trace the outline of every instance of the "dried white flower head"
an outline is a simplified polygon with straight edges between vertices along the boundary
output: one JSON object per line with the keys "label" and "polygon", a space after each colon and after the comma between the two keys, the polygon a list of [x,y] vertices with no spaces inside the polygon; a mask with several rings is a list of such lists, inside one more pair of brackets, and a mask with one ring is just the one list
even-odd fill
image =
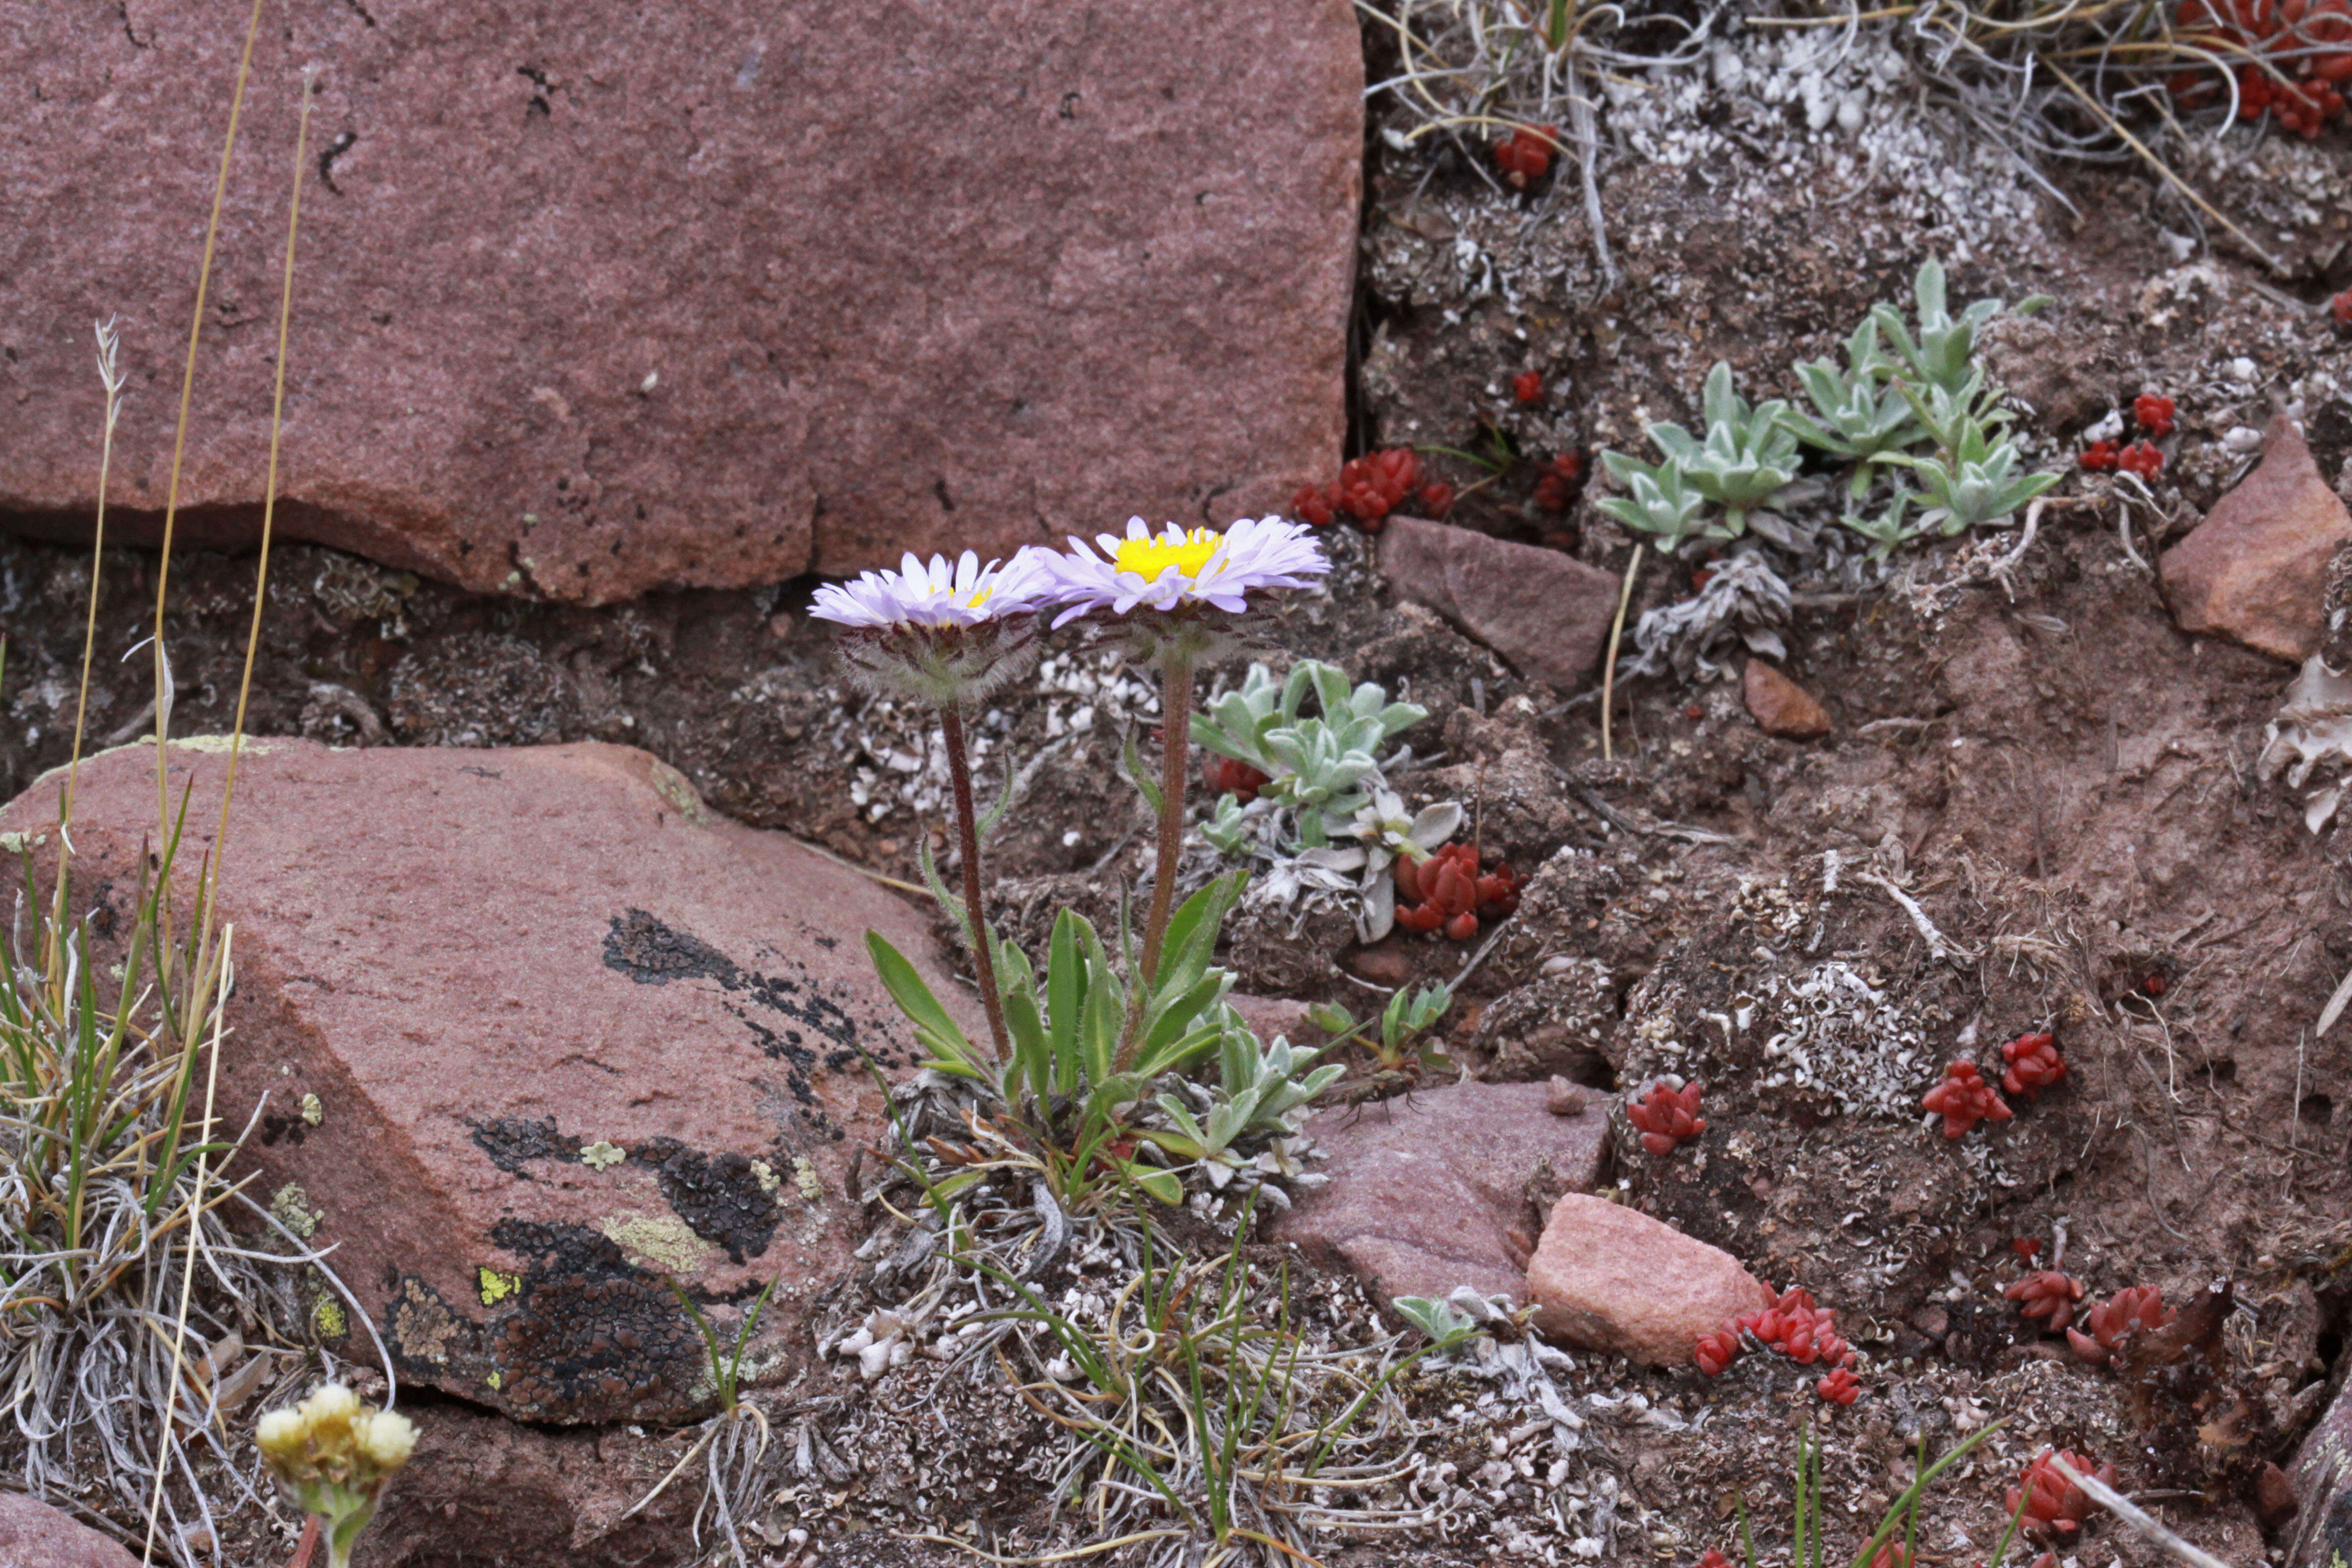
{"label": "dried white flower head", "polygon": [[904,556],[899,571],[864,572],[855,582],[819,587],[810,614],[843,626],[838,647],[853,676],[871,689],[911,698],[941,708],[980,700],[1025,671],[1034,654],[1034,615],[1048,580],[1039,564],[1045,552],[1030,548],[1018,552],[1009,563],[982,564],[969,550],[953,565],[938,554],[926,565],[910,552]]}
{"label": "dried white flower head", "polygon": [[413,1455],[416,1438],[415,1426],[404,1415],[366,1405],[351,1388],[331,1383],[319,1386],[296,1407],[268,1412],[257,1424],[257,1439],[268,1466],[304,1511],[320,1516],[332,1568],[347,1565],[353,1542],[372,1519],[385,1485]]}
{"label": "dried white flower head", "polygon": [[1238,521],[1223,531],[1203,527],[1185,531],[1171,521],[1156,535],[1140,516],[1129,519],[1125,536],[1099,534],[1093,549],[1072,536],[1068,553],[1039,555],[1051,584],[1042,596],[1061,612],[1053,623],[1057,626],[1083,616],[1100,613],[1124,617],[1139,607],[1166,614],[1202,605],[1237,615],[1248,609],[1250,595],[1278,588],[1298,588],[1330,569],[1328,562],[1305,525],[1272,515]]}

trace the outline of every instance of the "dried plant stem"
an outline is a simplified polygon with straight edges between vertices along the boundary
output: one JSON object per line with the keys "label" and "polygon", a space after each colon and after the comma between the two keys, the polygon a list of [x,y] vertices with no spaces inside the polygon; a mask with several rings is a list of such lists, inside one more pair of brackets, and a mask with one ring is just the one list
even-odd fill
{"label": "dried plant stem", "polygon": [[961,704],[950,704],[941,710],[942,729],[948,758],[959,838],[965,910],[979,988],[999,1064],[1010,1061],[1010,1045],[983,909],[980,844]]}
{"label": "dried plant stem", "polygon": [[2112,1487],[2094,1476],[2080,1474],[2053,1454],[2046,1461],[2051,1468],[2121,1519],[2125,1523],[2151,1542],[2195,1568],[2231,1568],[2231,1565],[2195,1546],[2157,1521]]}
{"label": "dried plant stem", "polygon": [[2125,128],[2111,110],[2075,81],[2069,73],[2053,66],[2048,66],[2049,74],[2090,110],[2106,127],[2164,180],[2233,237],[2276,275],[2285,272],[2282,262],[2218,209],[2164,163],[2146,143]]}
{"label": "dried plant stem", "polygon": [[1606,651],[1601,704],[1601,738],[1604,762],[1613,762],[1612,731],[1613,681],[1622,635],[1633,589],[1646,545],[1646,541],[1637,541],[1626,569]]}
{"label": "dried plant stem", "polygon": [[1149,988],[1157,979],[1161,947],[1172,910],[1177,868],[1181,854],[1189,761],[1189,742],[1193,677],[1192,654],[1173,644],[1164,655],[1161,667],[1163,734],[1161,795],[1152,900],[1146,925],[1140,964],[1140,988]]}
{"label": "dried plant stem", "polygon": [[[311,80],[306,71],[301,89],[283,267],[269,440],[264,490],[262,526],[253,605],[225,776],[218,830],[207,868],[212,887],[217,887],[228,841],[230,808],[242,748],[252,679],[266,603],[280,451],[297,241],[307,152],[307,132],[311,104]],[[208,911],[213,901],[207,894],[200,903]]]}
{"label": "dried plant stem", "polygon": [[[221,1039],[226,1019],[226,1000],[231,983],[227,969],[234,926],[224,929],[220,953],[222,967],[217,991],[219,1004],[214,1006],[204,1117],[200,1126],[193,1201],[189,1210],[185,1240],[186,1256],[174,1320],[171,1352],[172,1377],[174,1389],[189,1376],[184,1352],[189,1311],[201,1237],[203,1198],[211,1179],[209,1158],[213,1133]],[[167,1400],[158,1417],[162,1427],[148,1513],[142,1561],[153,1562],[155,1540],[168,1468],[163,1459],[172,1443],[173,1402]]]}
{"label": "dried plant stem", "polygon": [[105,395],[100,456],[95,506],[90,584],[87,612],[83,656],[74,731],[60,818],[69,827],[76,796],[79,763],[85,740],[89,694],[95,645],[95,631],[100,595],[106,507],[110,489],[111,449],[121,403],[123,380],[118,366],[119,338],[111,320],[96,327],[100,376]]}
{"label": "dried plant stem", "polygon": [[[164,639],[164,618],[178,502],[198,349],[216,243],[249,71],[262,14],[262,0],[252,0],[247,34],[237,70],[194,294],[167,489],[163,534],[160,546],[153,635],[157,700],[155,711],[155,764],[160,831],[169,834],[172,821],[167,778],[170,706],[164,699],[170,681]],[[159,948],[168,945],[168,930],[159,931]]]}

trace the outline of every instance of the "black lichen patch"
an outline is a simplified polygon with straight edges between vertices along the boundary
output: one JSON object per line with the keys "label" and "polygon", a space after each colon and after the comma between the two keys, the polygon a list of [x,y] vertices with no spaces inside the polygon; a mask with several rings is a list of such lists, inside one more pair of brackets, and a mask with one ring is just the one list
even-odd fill
{"label": "black lichen patch", "polygon": [[[835,1074],[863,1072],[860,1051],[867,1048],[886,1068],[905,1065],[883,1044],[862,1047],[859,1023],[842,999],[827,994],[816,982],[771,976],[745,968],[692,934],[677,931],[645,910],[633,909],[613,918],[604,947],[603,963],[641,984],[666,984],[677,980],[708,979],[732,994],[724,1005],[746,1025],[766,1057],[786,1062],[789,1089],[808,1120],[823,1133],[834,1131],[807,1079],[820,1064]],[[820,1047],[832,1047],[820,1058]]]}
{"label": "black lichen patch", "polygon": [[545,1159],[577,1161],[582,1145],[579,1137],[559,1133],[554,1117],[536,1121],[516,1118],[503,1118],[482,1121],[467,1120],[474,1141],[500,1170],[526,1180],[534,1180],[526,1166],[528,1161]]}
{"label": "black lichen patch", "polygon": [[427,1282],[413,1275],[398,1277],[383,1318],[382,1333],[402,1377],[443,1387],[464,1390],[481,1376],[480,1326],[450,1306]]}
{"label": "black lichen patch", "polygon": [[514,1309],[489,1325],[489,1343],[502,1401],[513,1413],[529,1418],[566,1422],[680,1419],[693,1413],[703,1350],[690,1318],[658,1277],[628,1263],[613,1241],[583,1226],[502,1220],[491,1233],[499,1246],[530,1258]]}
{"label": "black lichen patch", "polygon": [[709,1156],[670,1139],[655,1139],[643,1145],[635,1157],[655,1166],[661,1191],[672,1210],[698,1236],[725,1248],[736,1265],[764,1253],[780,1221],[780,1208],[745,1155],[731,1151]]}

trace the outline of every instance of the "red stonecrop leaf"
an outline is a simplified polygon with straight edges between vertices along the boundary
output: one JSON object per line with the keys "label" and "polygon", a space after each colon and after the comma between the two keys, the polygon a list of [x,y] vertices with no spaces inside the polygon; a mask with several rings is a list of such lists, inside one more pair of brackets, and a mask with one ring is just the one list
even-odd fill
{"label": "red stonecrop leaf", "polygon": [[1557,125],[1517,128],[1509,137],[1496,141],[1493,145],[1496,163],[1514,187],[1522,189],[1549,172],[1559,137]]}
{"label": "red stonecrop leaf", "polygon": [[1873,1556],[1867,1568],[1911,1568],[1913,1558],[1911,1551],[1900,1542],[1890,1541],[1881,1546]]}
{"label": "red stonecrop leaf", "polygon": [[2080,1475],[2089,1476],[2111,1487],[2116,1475],[2112,1465],[2096,1465],[2085,1457],[2067,1451],[2044,1449],[2026,1468],[2018,1486],[2007,1489],[2004,1507],[2017,1514],[2022,1498],[2021,1523],[2027,1531],[2043,1537],[2073,1535],[2095,1506],[2082,1489],[2063,1478],[2053,1466],[2053,1458]]}
{"label": "red stonecrop leaf", "polygon": [[1739,1357],[1743,1348],[1738,1332],[1727,1328],[1699,1337],[1695,1343],[1694,1355],[1696,1365],[1703,1375],[1712,1377],[1719,1374]]}
{"label": "red stonecrop leaf", "polygon": [[1291,513],[1297,520],[1313,527],[1327,527],[1335,518],[1337,486],[1324,487],[1307,485],[1296,492],[1291,501]]}
{"label": "red stonecrop leaf", "polygon": [[2094,443],[2081,453],[2078,459],[2080,467],[2087,471],[2112,471],[2118,466],[2119,449],[2113,439],[2103,439]]}
{"label": "red stonecrop leaf", "polygon": [[1730,1560],[1718,1549],[1709,1548],[1702,1558],[1698,1568],[1733,1568]]}
{"label": "red stonecrop leaf", "polygon": [[2021,1302],[2023,1316],[2042,1320],[2045,1331],[2058,1331],[2067,1328],[2075,1304],[2084,1299],[2084,1288],[2080,1281],[2055,1270],[2041,1270],[2027,1276],[2006,1288],[2003,1295]]}
{"label": "red stonecrop leaf", "polygon": [[1545,392],[1540,373],[1531,369],[1522,372],[1514,377],[1511,384],[1512,393],[1516,401],[1525,405],[1540,402]]}
{"label": "red stonecrop leaf", "polygon": [[2330,313],[2335,323],[2341,327],[2352,327],[2352,289],[2348,289],[2330,299]]}
{"label": "red stonecrop leaf", "polygon": [[2069,1345],[2080,1359],[2096,1365],[2107,1365],[2114,1348],[2126,1334],[2137,1331],[2161,1329],[2173,1321],[2175,1314],[2164,1305],[2157,1287],[2141,1286],[2124,1289],[2105,1302],[2094,1304],[2084,1314],[2084,1331],[2070,1327],[2065,1331]]}
{"label": "red stonecrop leaf", "polygon": [[1465,942],[1477,935],[1480,920],[1499,920],[1517,910],[1518,881],[1506,863],[1482,874],[1476,849],[1471,845],[1448,843],[1417,864],[1408,858],[1397,860],[1394,872],[1397,891],[1396,923],[1407,930],[1426,932],[1443,931],[1452,941]]}
{"label": "red stonecrop leaf", "polygon": [[1965,1135],[1981,1121],[2006,1121],[2014,1114],[1990,1085],[1985,1082],[1973,1062],[1957,1061],[1947,1065],[1943,1078],[1922,1100],[1923,1110],[1943,1116],[1945,1136],[1956,1140]]}
{"label": "red stonecrop leaf", "polygon": [[2001,1054],[2006,1066],[2001,1085],[2010,1094],[2037,1094],[2040,1089],[2061,1083],[2065,1075],[2065,1066],[2055,1049],[2053,1036],[2046,1032],[2027,1034],[2002,1046]]}
{"label": "red stonecrop leaf", "polygon": [[2143,480],[2151,479],[2164,467],[2165,458],[2161,450],[2147,440],[2142,440],[2122,449],[2116,458],[2117,468],[2137,474]]}
{"label": "red stonecrop leaf", "polygon": [[1580,453],[1570,452],[1555,457],[1540,469],[1532,499],[1538,507],[1548,510],[1565,511],[1572,502],[1574,486],[1582,475],[1582,459]]}
{"label": "red stonecrop leaf", "polygon": [[1269,775],[1248,763],[1214,753],[1204,753],[1202,763],[1204,784],[1212,795],[1234,794],[1243,805],[1254,801],[1259,788],[1270,782]]}
{"label": "red stonecrop leaf", "polygon": [[2159,439],[2171,434],[2175,422],[2176,405],[2173,399],[2152,394],[2142,394],[2134,400],[2133,410],[2135,421],[2147,436]]}
{"label": "red stonecrop leaf", "polygon": [[1842,1405],[1852,1405],[1859,1396],[1860,1386],[1853,1373],[1843,1366],[1833,1370],[1816,1382],[1816,1393],[1823,1401]]}
{"label": "red stonecrop leaf", "polygon": [[1628,1103],[1627,1119],[1643,1135],[1643,1146],[1655,1156],[1670,1155],[1681,1143],[1694,1140],[1705,1130],[1706,1121],[1697,1115],[1700,1104],[1701,1086],[1695,1082],[1676,1089],[1663,1082],[1653,1085],[1643,1099]]}
{"label": "red stonecrop leaf", "polygon": [[1434,481],[1423,485],[1418,492],[1419,501],[1425,515],[1433,519],[1443,519],[1450,509],[1455,498],[1455,489],[1449,484]]}

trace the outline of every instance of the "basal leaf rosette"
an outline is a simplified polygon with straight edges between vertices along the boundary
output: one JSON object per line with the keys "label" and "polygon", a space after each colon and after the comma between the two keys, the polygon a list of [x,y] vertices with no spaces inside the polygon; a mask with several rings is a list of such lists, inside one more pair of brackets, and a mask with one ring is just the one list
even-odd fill
{"label": "basal leaf rosette", "polygon": [[1041,564],[1052,557],[1032,547],[1017,552],[1010,562],[982,563],[970,549],[952,563],[936,553],[927,564],[908,552],[898,570],[866,571],[853,581],[819,587],[809,614],[842,626],[837,645],[854,678],[876,691],[904,696],[943,710],[980,700],[1026,671],[1035,654],[1035,616],[1053,581]]}

